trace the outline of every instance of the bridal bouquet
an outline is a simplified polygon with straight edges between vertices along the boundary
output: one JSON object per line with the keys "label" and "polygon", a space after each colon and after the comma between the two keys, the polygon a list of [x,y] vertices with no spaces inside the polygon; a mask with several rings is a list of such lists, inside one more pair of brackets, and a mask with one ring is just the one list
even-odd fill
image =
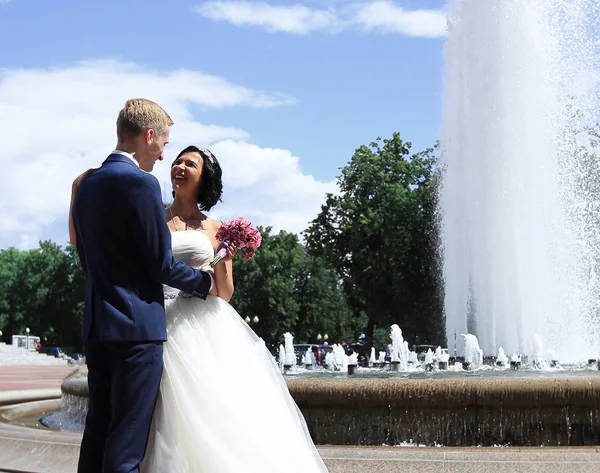
{"label": "bridal bouquet", "polygon": [[[217,232],[216,239],[222,242],[227,241],[231,243],[235,242],[239,250],[244,256],[244,260],[246,261],[255,256],[255,252],[260,246],[262,241],[262,237],[259,231],[247,220],[242,217],[238,217],[234,219],[223,223]],[[217,263],[227,254],[226,248],[220,248],[210,265],[213,269]]]}

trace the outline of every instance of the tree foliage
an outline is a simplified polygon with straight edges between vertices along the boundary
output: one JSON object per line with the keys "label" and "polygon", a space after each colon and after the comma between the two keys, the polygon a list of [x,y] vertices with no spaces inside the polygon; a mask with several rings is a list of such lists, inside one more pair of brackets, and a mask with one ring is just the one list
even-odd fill
{"label": "tree foliage", "polygon": [[13,334],[25,334],[25,328],[30,328],[32,334],[40,336],[44,344],[64,346],[80,346],[81,317],[85,287],[85,279],[78,260],[75,248],[69,246],[64,250],[58,245],[49,241],[42,241],[37,249],[22,251],[12,248],[0,251],[0,327],[3,331],[3,339],[10,343]]}
{"label": "tree foliage", "polygon": [[434,148],[411,154],[411,143],[403,141],[397,132],[390,139],[378,140],[356,150],[351,160],[338,177],[339,195],[328,194],[322,210],[304,234],[311,254],[324,260],[342,276],[345,295],[354,314],[367,314],[366,336],[371,338],[376,326],[385,327],[398,322],[408,341],[424,343],[445,343],[440,262],[438,248],[437,195],[438,173]]}
{"label": "tree foliage", "polygon": [[242,317],[259,318],[259,322],[250,326],[266,341],[268,347],[274,350],[283,340],[283,334],[288,331],[294,335],[296,343],[317,343],[317,334],[328,334],[333,341],[354,337],[357,329],[352,323],[339,278],[334,271],[324,266],[323,261],[310,257],[296,234],[281,231],[275,235],[271,233],[272,229],[259,227],[263,237],[263,243],[253,259],[245,261],[239,258],[234,259],[233,268],[235,291],[231,302]]}

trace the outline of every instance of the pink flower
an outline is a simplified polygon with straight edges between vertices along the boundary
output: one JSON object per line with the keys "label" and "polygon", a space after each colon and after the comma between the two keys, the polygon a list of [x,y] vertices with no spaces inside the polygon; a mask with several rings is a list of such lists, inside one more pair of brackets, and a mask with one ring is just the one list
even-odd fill
{"label": "pink flower", "polygon": [[[235,242],[242,253],[245,261],[250,259],[255,256],[255,252],[260,246],[262,242],[262,236],[258,230],[247,220],[242,217],[237,217],[235,219],[222,223],[216,234],[216,239],[220,241],[227,241],[231,243]],[[219,255],[220,251],[210,265],[213,267],[220,261],[225,253]]]}

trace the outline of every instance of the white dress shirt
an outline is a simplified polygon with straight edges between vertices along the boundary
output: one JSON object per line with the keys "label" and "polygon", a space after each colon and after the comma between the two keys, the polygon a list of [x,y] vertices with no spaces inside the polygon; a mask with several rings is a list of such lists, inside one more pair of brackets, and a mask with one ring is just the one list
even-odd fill
{"label": "white dress shirt", "polygon": [[139,162],[135,159],[133,155],[127,152],[116,149],[110,154],[119,154],[124,156],[132,160],[138,168],[140,167]]}

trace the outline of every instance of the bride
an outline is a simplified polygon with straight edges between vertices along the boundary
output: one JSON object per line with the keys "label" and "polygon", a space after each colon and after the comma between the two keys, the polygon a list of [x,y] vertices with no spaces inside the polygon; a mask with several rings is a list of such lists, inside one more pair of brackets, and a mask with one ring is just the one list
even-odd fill
{"label": "bride", "polygon": [[[214,272],[218,296],[208,296],[206,300],[187,296],[172,288],[164,287],[168,335],[168,341],[164,346],[164,372],[147,450],[141,471],[147,473],[315,473],[328,472],[311,439],[303,416],[289,393],[284,379],[263,342],[228,303],[234,291],[231,260],[236,248],[229,248],[227,256],[216,265]],[[180,153],[170,169],[175,201],[166,210],[166,219],[171,230],[173,256],[197,269],[208,266],[219,246],[215,236],[220,224],[201,213],[211,209],[220,199],[222,190],[221,169],[217,160],[209,150],[190,146]]]}

